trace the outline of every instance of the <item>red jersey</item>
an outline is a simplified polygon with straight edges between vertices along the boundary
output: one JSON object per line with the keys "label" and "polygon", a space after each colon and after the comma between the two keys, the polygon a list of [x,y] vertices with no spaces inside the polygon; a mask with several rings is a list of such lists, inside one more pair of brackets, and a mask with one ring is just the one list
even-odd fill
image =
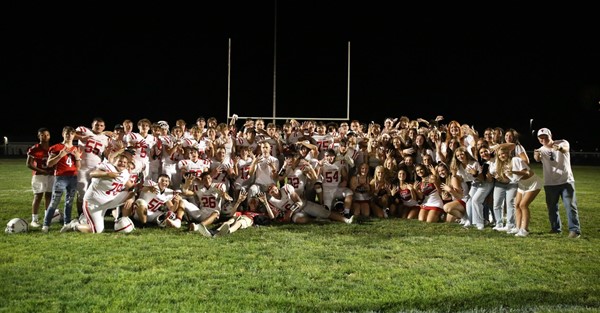
{"label": "red jersey", "polygon": [[241,212],[241,215],[244,215],[251,218],[251,219],[255,219],[253,218],[259,215],[265,215],[265,214],[257,212],[248,211],[245,211]]}
{"label": "red jersey", "polygon": [[[29,148],[27,152],[27,155],[31,157],[33,160],[34,165],[39,168],[46,169],[47,167],[47,162],[49,154],[48,155],[49,149],[44,148],[41,144],[37,143]],[[31,175],[37,175],[37,171],[33,170]]]}
{"label": "red jersey", "polygon": [[[60,159],[56,164],[54,174],[56,176],[77,176],[78,169],[77,169],[75,157],[73,154],[67,154]],[[59,154],[64,148],[65,150],[65,145],[61,143],[54,145],[50,147],[48,153],[49,157]],[[73,145],[68,151],[70,152],[74,151],[79,148]]]}

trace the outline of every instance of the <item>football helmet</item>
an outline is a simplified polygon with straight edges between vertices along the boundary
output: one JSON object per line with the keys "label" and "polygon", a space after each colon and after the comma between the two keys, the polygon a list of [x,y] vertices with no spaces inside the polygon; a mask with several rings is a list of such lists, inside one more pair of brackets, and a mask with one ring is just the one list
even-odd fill
{"label": "football helmet", "polygon": [[28,224],[24,219],[20,218],[13,218],[8,222],[6,227],[5,229],[5,233],[9,234],[27,232],[28,230]]}
{"label": "football helmet", "polygon": [[159,227],[163,228],[167,226],[167,219],[171,219],[172,220],[176,219],[176,214],[170,211],[168,211],[163,213],[156,218],[156,223],[157,223]]}
{"label": "football helmet", "polygon": [[343,199],[335,199],[334,202],[333,207],[331,211],[339,213],[343,213],[344,211],[344,203]]}
{"label": "football helmet", "polygon": [[115,232],[129,233],[133,231],[135,227],[131,219],[130,218],[125,216],[120,218],[115,221],[114,228]]}
{"label": "football helmet", "polygon": [[51,224],[54,223],[61,223],[62,225],[63,220],[63,216],[62,212],[58,209],[55,209],[54,214],[51,220]]}

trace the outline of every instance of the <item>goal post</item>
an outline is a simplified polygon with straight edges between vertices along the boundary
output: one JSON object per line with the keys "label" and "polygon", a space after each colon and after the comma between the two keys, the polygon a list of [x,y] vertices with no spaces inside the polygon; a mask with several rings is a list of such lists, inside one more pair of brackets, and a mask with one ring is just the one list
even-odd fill
{"label": "goal post", "polygon": [[257,116],[245,114],[242,112],[231,112],[231,105],[230,97],[231,87],[231,50],[232,46],[231,42],[231,38],[229,38],[228,54],[227,97],[227,115],[226,119],[229,121],[235,113],[237,116],[238,120],[247,119],[260,119],[277,121],[294,119],[297,120],[317,120],[340,121],[346,121],[350,120],[350,61],[351,53],[350,40],[347,44],[347,70],[346,93],[346,115],[341,117],[340,116],[330,117],[311,117],[309,116],[305,117],[297,116],[291,117],[281,116],[277,116],[276,81],[276,39],[275,42],[275,48],[273,68],[273,105],[272,116]]}

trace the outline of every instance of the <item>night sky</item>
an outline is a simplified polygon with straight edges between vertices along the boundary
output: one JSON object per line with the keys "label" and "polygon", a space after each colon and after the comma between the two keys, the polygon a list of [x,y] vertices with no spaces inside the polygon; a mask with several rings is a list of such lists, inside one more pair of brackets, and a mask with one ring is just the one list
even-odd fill
{"label": "night sky", "polygon": [[498,14],[435,14],[381,6],[370,8],[361,6],[337,7],[309,1],[275,5],[269,1],[265,4],[247,4],[198,9],[180,16],[151,14],[36,16],[16,13],[3,21],[2,67],[3,71],[2,94],[4,111],[0,125],[0,135],[9,137],[11,141],[36,141],[36,130],[43,126],[51,128],[54,143],[61,140],[60,130],[65,125],[89,125],[95,116],[105,118],[108,130],[124,119],[165,120],[172,124],[181,117],[191,124],[200,116],[215,116],[221,122],[227,117],[228,85],[228,42],[231,37],[231,112],[243,116],[272,116],[275,72],[277,115],[320,118],[345,117],[348,81],[348,41],[351,45],[350,80],[350,119],[381,122],[387,117],[433,118],[438,115],[472,125],[481,133],[487,127],[515,128],[523,134],[522,142],[530,150],[539,144],[531,135],[530,119],[534,119],[533,128],[548,127],[553,131],[555,139],[568,139],[575,150],[593,150],[599,147],[598,131],[593,128],[600,120],[600,56],[596,19],[586,18],[584,9],[575,13],[533,14],[529,12]]}

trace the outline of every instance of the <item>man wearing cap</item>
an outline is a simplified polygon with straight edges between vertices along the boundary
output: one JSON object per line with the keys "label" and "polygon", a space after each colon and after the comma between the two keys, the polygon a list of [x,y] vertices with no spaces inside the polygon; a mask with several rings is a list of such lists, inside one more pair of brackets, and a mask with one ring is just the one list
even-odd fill
{"label": "man wearing cap", "polygon": [[534,158],[537,162],[541,162],[543,166],[544,180],[544,188],[546,196],[546,203],[548,211],[551,228],[550,233],[561,233],[561,223],[558,202],[561,197],[567,214],[569,233],[569,238],[579,238],[581,233],[580,226],[575,189],[575,181],[570,162],[570,146],[568,140],[553,140],[551,131],[547,128],[542,128],[537,133],[538,139],[542,146],[538,149],[534,150]]}

